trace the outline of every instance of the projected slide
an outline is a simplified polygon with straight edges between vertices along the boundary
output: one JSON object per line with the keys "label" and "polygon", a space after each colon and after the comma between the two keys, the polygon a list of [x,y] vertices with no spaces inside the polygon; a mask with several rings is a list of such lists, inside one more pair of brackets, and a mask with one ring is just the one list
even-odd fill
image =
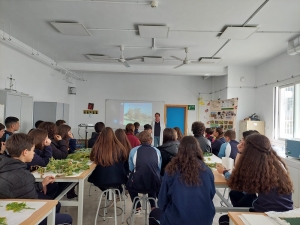
{"label": "projected slide", "polygon": [[123,125],[125,125],[129,123],[139,122],[141,125],[149,123],[150,124],[153,119],[152,107],[152,103],[123,103]]}

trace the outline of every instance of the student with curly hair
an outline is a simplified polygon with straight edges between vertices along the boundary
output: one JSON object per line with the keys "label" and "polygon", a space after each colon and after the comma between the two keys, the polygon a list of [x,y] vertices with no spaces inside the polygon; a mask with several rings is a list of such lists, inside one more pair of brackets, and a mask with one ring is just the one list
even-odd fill
{"label": "student with curly hair", "polygon": [[[292,183],[286,166],[284,162],[272,148],[269,140],[266,136],[259,134],[252,134],[247,137],[244,144],[244,149],[228,182],[228,186],[233,190],[239,191],[243,191],[247,193],[257,193],[258,195],[257,199],[253,202],[253,208],[250,208],[250,211],[259,212],[275,211],[280,212],[291,210],[293,209],[292,193],[293,189]],[[219,225],[229,224],[229,219],[227,215],[225,215],[219,218]]]}
{"label": "student with curly hair", "polygon": [[165,225],[179,225],[183,224],[194,225],[211,225],[215,214],[215,208],[213,203],[213,199],[215,194],[214,176],[210,168],[207,167],[203,161],[203,155],[198,142],[193,136],[185,136],[180,143],[178,153],[166,167],[164,176],[158,198],[158,204],[159,208],[153,210],[149,216],[149,224],[154,225],[158,224]]}
{"label": "student with curly hair", "polygon": [[197,121],[192,124],[192,128],[191,128],[195,138],[198,140],[200,147],[203,152],[211,152],[211,143],[208,139],[204,137],[205,127],[205,125],[201,122],[200,122]]}

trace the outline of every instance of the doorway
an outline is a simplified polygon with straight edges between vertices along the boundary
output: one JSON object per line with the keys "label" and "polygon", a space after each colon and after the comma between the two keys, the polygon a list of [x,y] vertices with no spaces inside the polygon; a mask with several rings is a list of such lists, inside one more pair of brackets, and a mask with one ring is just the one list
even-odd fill
{"label": "doorway", "polygon": [[186,135],[187,135],[188,131],[187,133],[188,125],[187,126],[188,117],[188,106],[186,105],[165,105],[165,118],[166,128],[170,128],[179,127],[183,134]]}

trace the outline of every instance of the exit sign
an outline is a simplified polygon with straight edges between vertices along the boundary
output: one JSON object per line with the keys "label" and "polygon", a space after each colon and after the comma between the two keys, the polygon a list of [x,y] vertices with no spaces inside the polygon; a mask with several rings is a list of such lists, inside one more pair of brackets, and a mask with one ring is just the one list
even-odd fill
{"label": "exit sign", "polygon": [[195,105],[188,105],[188,110],[195,110]]}

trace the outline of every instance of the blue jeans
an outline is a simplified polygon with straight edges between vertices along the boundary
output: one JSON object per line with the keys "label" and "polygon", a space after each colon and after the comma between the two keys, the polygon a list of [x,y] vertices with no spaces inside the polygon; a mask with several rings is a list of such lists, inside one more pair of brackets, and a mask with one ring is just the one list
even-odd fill
{"label": "blue jeans", "polygon": [[160,145],[160,136],[154,136],[154,147],[156,147]]}

